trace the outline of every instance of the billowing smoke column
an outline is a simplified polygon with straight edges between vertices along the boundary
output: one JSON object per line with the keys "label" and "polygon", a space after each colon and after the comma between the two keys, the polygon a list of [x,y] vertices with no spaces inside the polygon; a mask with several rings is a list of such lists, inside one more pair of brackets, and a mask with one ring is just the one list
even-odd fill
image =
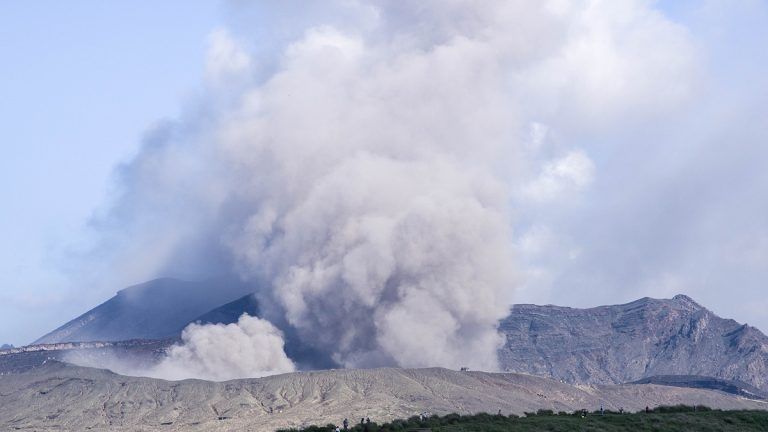
{"label": "billowing smoke column", "polygon": [[241,254],[244,268],[266,275],[275,288],[267,293],[284,310],[287,320],[299,330],[302,339],[332,354],[334,360],[346,366],[399,365],[418,366],[463,364],[487,369],[496,367],[495,352],[500,343],[496,330],[497,320],[507,312],[506,292],[511,288],[508,226],[502,209],[503,195],[496,191],[494,181],[454,161],[426,160],[397,160],[380,155],[363,154],[350,157],[332,168],[294,200],[278,203],[284,210],[266,207],[251,217],[243,236],[237,240],[234,250]]}
{"label": "billowing smoke column", "polygon": [[[453,1],[381,4],[346,2],[358,17],[338,26],[311,25],[270,63],[246,53],[224,30],[214,33],[207,72],[211,95],[206,106],[178,123],[159,128],[133,162],[122,169],[124,193],[104,223],[121,227],[112,242],[118,271],[149,276],[170,271],[234,272],[255,284],[265,318],[296,333],[301,341],[346,367],[392,365],[497,368],[496,352],[502,341],[495,326],[507,312],[515,285],[510,204],[522,189],[524,198],[545,189],[549,201],[586,185],[592,176],[593,164],[580,149],[545,149],[538,138],[532,143],[521,138],[533,115],[557,119],[561,109],[578,106],[584,118],[614,115],[628,109],[644,109],[641,103],[626,109],[622,104],[628,91],[641,91],[657,69],[610,50],[613,19],[634,27],[624,39],[637,52],[653,52],[659,40],[684,45],[684,38],[640,3],[630,2],[617,14],[608,6],[543,3]],[[239,340],[255,337],[274,349],[280,334],[266,322],[248,319],[234,327],[188,328],[186,345],[172,350],[170,360],[210,377],[212,365],[196,334]],[[624,76],[585,74],[581,64],[604,61]],[[273,365],[257,364],[260,372],[290,370],[286,359],[276,354]],[[661,50],[657,62],[666,71],[675,69],[676,57]],[[546,178],[522,184],[536,170],[543,153]],[[636,82],[631,90],[621,87],[625,79]],[[601,103],[582,103],[584,94]]]}
{"label": "billowing smoke column", "polygon": [[227,240],[242,275],[268,281],[269,289],[259,293],[264,302],[275,305],[305,342],[331,355],[341,365],[355,367],[386,365],[421,366],[440,365],[496,369],[496,351],[502,341],[496,331],[497,320],[506,314],[512,285],[510,236],[505,188],[488,163],[488,156],[501,154],[510,137],[511,113],[506,113],[499,93],[501,78],[494,56],[456,61],[464,52],[473,53],[472,43],[460,40],[457,47],[426,53],[385,54],[365,46],[365,41],[325,29],[313,31],[288,49],[281,68],[266,84],[246,94],[243,104],[224,120],[216,140],[246,186],[242,191],[252,211]]}
{"label": "billowing smoke column", "polygon": [[171,347],[166,358],[157,365],[140,373],[167,379],[197,378],[220,381],[244,377],[258,377],[271,374],[295,371],[295,367],[292,361],[285,355],[283,337],[282,333],[267,321],[243,314],[237,323],[206,325],[190,324],[182,333],[182,344]]}

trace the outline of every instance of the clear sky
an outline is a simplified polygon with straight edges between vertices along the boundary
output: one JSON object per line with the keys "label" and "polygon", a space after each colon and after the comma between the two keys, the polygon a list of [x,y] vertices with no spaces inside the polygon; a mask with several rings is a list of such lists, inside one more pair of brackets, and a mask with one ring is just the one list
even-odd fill
{"label": "clear sky", "polygon": [[[361,45],[371,64],[393,65],[392,80],[380,77],[382,89],[403,78],[401,89],[375,96],[414,105],[431,101],[472,106],[472,95],[450,93],[467,75],[448,76],[471,58],[481,64],[488,52],[445,42],[486,37],[509,73],[495,90],[478,80],[476,92],[490,91],[485,119],[511,114],[520,141],[508,173],[502,175],[511,209],[510,223],[519,279],[510,301],[585,306],[629,301],[642,296],[669,297],[682,291],[722,315],[768,330],[768,170],[768,132],[768,2],[761,0],[715,1],[601,2],[569,8],[554,0],[543,13],[534,7],[505,16],[463,6],[463,2],[424,2],[418,13],[393,3],[265,1],[140,1],[0,1],[0,343],[25,344],[105,300],[127,284],[170,273],[183,274],[203,263],[238,261],[243,251],[229,250],[222,259],[207,246],[232,243],[231,229],[205,219],[206,214],[221,214],[232,196],[241,196],[242,179],[226,185],[214,169],[200,168],[208,157],[245,160],[251,170],[266,169],[231,148],[207,147],[211,133],[200,119],[224,119],[239,111],[228,107],[247,88],[274,105],[266,115],[289,142],[303,129],[317,136],[342,136],[317,123],[281,124],[280,110],[290,106],[300,114],[357,113],[335,106],[293,105],[292,88],[279,86],[312,69],[321,84],[336,83],[328,76],[361,83],[360,94],[370,97],[369,75],[352,73],[329,59],[330,52],[311,57],[312,48],[329,46],[355,57]],[[157,163],[165,176],[145,170],[146,160],[158,160],[152,132],[170,118],[172,139],[203,144]],[[439,59],[439,74],[416,92],[404,76],[419,70],[421,55],[440,45],[467,50]],[[452,135],[430,125],[431,118],[404,116],[405,129],[415,117],[424,122],[401,135],[486,138],[456,125]],[[120,225],[112,230],[135,240],[109,244],[89,226],[98,214]],[[145,188],[192,177],[211,180],[186,197],[184,187]],[[243,210],[261,216],[267,192],[249,196],[262,207]],[[334,87],[336,93],[317,93],[316,99],[342,100],[349,95]],[[275,176],[275,190],[288,195],[286,183],[294,178]],[[298,149],[284,159],[286,169],[296,166]],[[98,283],[113,270],[115,285]],[[194,208],[196,217],[167,208]],[[454,156],[461,151],[441,148],[435,152]],[[171,228],[186,224],[199,235]],[[93,241],[102,246],[81,256]],[[405,150],[386,147],[400,159]],[[502,94],[510,99],[498,101],[491,95]],[[383,123],[384,113],[369,114]],[[111,267],[116,256],[125,262]]]}
{"label": "clear sky", "polygon": [[64,317],[86,309],[79,302],[63,301],[69,281],[62,273],[61,253],[70,243],[78,241],[91,214],[107,197],[114,165],[131,157],[137,150],[142,135],[156,121],[175,116],[184,100],[193,96],[200,86],[207,36],[221,18],[220,5],[215,1],[119,2],[83,1],[0,2],[0,129],[3,133],[0,166],[0,236],[3,240],[0,252],[0,340],[20,344],[35,338],[42,328],[58,325]]}

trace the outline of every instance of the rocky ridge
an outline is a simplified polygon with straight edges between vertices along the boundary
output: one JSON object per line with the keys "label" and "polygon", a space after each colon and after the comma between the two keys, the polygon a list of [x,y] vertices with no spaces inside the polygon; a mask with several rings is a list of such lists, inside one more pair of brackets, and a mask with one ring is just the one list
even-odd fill
{"label": "rocky ridge", "polygon": [[756,328],[741,324],[733,320],[720,318],[685,295],[679,295],[670,300],[644,298],[627,304],[583,309],[554,306],[514,305],[510,315],[501,322],[500,331],[506,336],[506,344],[499,354],[502,370],[550,377],[573,383],[618,384],[661,375],[697,375],[744,382],[763,390],[768,390],[768,338]]}
{"label": "rocky ridge", "polygon": [[[506,339],[506,344],[499,352],[501,370],[549,377],[575,384],[619,384],[659,376],[699,376],[744,383],[768,392],[768,338],[756,328],[719,317],[686,296],[680,294],[672,299],[643,298],[627,304],[581,309],[557,306],[515,305],[498,327]],[[244,313],[259,315],[259,304],[253,295],[238,295],[248,288],[239,285],[218,291],[217,298],[207,298],[200,293],[209,291],[213,282],[189,284],[171,279],[161,279],[121,291],[118,296],[40,339],[51,342],[71,342],[83,335],[85,341],[114,341],[143,338],[177,340],[182,329],[190,322],[213,323],[233,323]],[[293,328],[282,323],[288,355],[303,369],[323,369],[337,367],[333,361],[303,344]],[[57,345],[45,344],[51,349],[46,357],[39,355],[31,356],[25,352],[39,348],[22,348],[17,359],[0,356],[0,372],[23,370],[18,365],[38,365],[47,358],[68,359],[63,353],[72,352]],[[119,353],[142,354],[140,362],[151,361],[157,354],[134,342],[135,350],[129,342]],[[111,346],[100,350],[95,348],[84,353],[92,357],[115,352]]]}

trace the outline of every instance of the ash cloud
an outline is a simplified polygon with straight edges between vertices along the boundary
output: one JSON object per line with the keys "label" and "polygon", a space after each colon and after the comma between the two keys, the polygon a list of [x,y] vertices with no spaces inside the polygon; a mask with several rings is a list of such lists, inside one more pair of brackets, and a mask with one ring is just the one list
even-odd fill
{"label": "ash cloud", "polygon": [[259,377],[281,373],[293,372],[296,365],[285,355],[283,333],[266,320],[243,314],[235,324],[191,324],[183,330],[181,343],[173,346],[167,352],[167,356],[160,363],[142,371],[141,375],[173,380],[196,378],[218,381],[247,377]]}
{"label": "ash cloud", "polygon": [[[345,367],[398,366],[443,366],[495,370],[501,338],[495,326],[507,313],[528,262],[515,254],[526,251],[514,242],[512,226],[517,220],[534,226],[538,232],[554,233],[545,225],[530,224],[528,217],[548,211],[550,203],[575,202],[600,174],[582,143],[557,138],[572,132],[583,134],[618,127],[613,120],[625,116],[650,120],[685,105],[691,92],[696,56],[686,32],[641,2],[421,2],[417,8],[400,3],[339,2],[330,7],[344,9],[344,22],[301,18],[308,25],[281,46],[249,53],[247,30],[234,34],[221,29],[212,34],[207,76],[208,94],[179,120],[159,127],[134,159],[121,169],[118,199],[96,224],[110,273],[140,281],[160,274],[178,276],[234,273],[255,286],[265,319],[296,334],[300,341]],[[208,374],[208,350],[198,350],[194,333],[218,335],[222,328],[195,327],[170,357]],[[279,334],[259,320],[256,331],[236,334],[268,343],[276,350]],[[276,366],[260,365],[257,369],[286,370],[285,359],[275,355]]]}
{"label": "ash cloud", "polygon": [[95,355],[87,350],[73,350],[65,354],[66,361],[80,366],[106,368],[122,375],[135,376],[145,376],[169,380],[181,380],[191,378],[219,381],[223,381],[240,378],[252,378],[296,371],[296,365],[286,354],[283,333],[268,321],[244,313],[234,324],[206,324],[192,323],[183,330],[180,341],[167,349],[164,357],[159,361],[149,358],[138,357],[134,358],[114,353],[99,353]]}

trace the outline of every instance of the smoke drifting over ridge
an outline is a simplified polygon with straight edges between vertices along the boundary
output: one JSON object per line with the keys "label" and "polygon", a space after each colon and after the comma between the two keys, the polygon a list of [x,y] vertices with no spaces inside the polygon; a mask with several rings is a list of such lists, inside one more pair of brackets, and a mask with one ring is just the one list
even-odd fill
{"label": "smoke drifting over ridge", "polygon": [[[519,283],[511,225],[517,210],[575,196],[593,180],[594,164],[582,149],[552,144],[542,120],[596,128],[594,119],[654,110],[657,103],[674,106],[687,97],[686,85],[664,93],[658,81],[683,81],[693,62],[685,33],[640,2],[585,4],[451,1],[425,2],[412,10],[399,3],[341,2],[352,18],[336,26],[323,22],[310,25],[270,60],[254,57],[223,29],[213,34],[207,71],[209,94],[203,104],[177,122],[158,127],[134,160],[120,170],[122,195],[98,225],[105,236],[102,247],[112,251],[113,270],[139,279],[169,272],[182,274],[234,272],[254,284],[268,320],[295,328],[301,340],[346,367],[396,366],[465,366],[488,370],[497,369],[496,351],[502,341],[495,327],[505,315]],[[285,370],[285,364],[260,367],[263,371]],[[276,336],[267,326],[253,337]]]}

